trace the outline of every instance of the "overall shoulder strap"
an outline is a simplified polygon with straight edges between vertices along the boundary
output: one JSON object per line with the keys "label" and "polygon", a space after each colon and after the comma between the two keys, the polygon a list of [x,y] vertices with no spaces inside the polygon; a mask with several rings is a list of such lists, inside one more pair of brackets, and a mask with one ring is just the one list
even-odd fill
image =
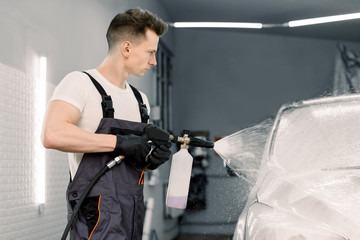
{"label": "overall shoulder strap", "polygon": [[129,84],[138,102],[139,106],[139,108],[141,116],[141,121],[144,123],[148,123],[149,117],[150,119],[148,112],[146,105],[146,104],[143,103],[143,101],[142,97],[140,93],[136,88]]}
{"label": "overall shoulder strap", "polygon": [[100,94],[102,98],[102,104],[101,102],[103,113],[103,118],[114,118],[114,112],[113,103],[110,95],[107,95],[107,94],[101,85],[88,73],[84,71],[82,72],[88,75],[91,80]]}

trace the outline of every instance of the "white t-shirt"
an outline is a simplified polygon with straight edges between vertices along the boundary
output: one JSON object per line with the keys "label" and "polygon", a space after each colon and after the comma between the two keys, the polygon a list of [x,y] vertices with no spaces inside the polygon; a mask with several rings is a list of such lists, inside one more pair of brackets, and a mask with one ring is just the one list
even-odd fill
{"label": "white t-shirt", "polygon": [[[100,94],[90,79],[85,73],[79,72],[72,72],[66,75],[56,88],[50,101],[57,100],[62,100],[71,104],[79,109],[82,115],[76,125],[77,126],[89,132],[93,133],[96,131],[101,119],[103,116],[101,104],[102,99]],[[105,90],[107,94],[111,96],[113,102],[114,114],[114,118],[137,122],[141,122],[141,117],[137,100],[129,84],[126,81],[126,89],[120,88],[114,85],[102,76],[96,69],[86,71],[96,79]],[[69,165],[72,178],[74,177],[84,153],[68,153]],[[150,108],[147,97],[144,93],[140,92],[144,103],[147,105],[148,112],[150,113]]]}

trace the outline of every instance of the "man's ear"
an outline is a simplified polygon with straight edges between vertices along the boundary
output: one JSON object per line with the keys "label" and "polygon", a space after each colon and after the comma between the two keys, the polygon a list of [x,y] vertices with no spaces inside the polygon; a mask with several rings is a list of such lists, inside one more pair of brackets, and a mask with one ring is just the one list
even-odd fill
{"label": "man's ear", "polygon": [[122,56],[128,57],[130,55],[131,49],[131,43],[129,41],[125,41],[120,44],[121,52],[124,55]]}

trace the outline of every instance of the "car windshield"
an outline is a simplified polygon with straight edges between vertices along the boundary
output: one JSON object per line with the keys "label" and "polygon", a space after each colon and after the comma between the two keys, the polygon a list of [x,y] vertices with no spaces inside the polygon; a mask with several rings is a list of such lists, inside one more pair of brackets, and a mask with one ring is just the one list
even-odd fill
{"label": "car windshield", "polygon": [[348,101],[327,102],[312,104],[304,104],[303,106],[286,108],[281,114],[280,120],[278,123],[276,132],[272,140],[270,159],[276,166],[289,171],[329,170],[346,169],[360,169],[360,100]]}

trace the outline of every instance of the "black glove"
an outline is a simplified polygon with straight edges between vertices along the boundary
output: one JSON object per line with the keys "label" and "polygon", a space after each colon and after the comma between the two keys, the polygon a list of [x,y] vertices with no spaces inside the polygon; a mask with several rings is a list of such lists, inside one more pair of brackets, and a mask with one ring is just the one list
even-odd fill
{"label": "black glove", "polygon": [[117,138],[116,146],[114,151],[117,155],[121,155],[125,156],[125,160],[128,160],[136,170],[142,170],[146,165],[145,159],[148,153],[150,152],[151,146],[146,140],[147,139],[143,136],[138,136],[133,134],[129,134],[127,135],[117,135],[116,134]]}
{"label": "black glove", "polygon": [[166,145],[162,145],[159,147],[155,147],[148,159],[149,163],[146,164],[148,165],[147,167],[148,169],[153,170],[159,167],[160,165],[169,160],[171,153],[170,149],[171,145],[171,144],[169,141]]}

